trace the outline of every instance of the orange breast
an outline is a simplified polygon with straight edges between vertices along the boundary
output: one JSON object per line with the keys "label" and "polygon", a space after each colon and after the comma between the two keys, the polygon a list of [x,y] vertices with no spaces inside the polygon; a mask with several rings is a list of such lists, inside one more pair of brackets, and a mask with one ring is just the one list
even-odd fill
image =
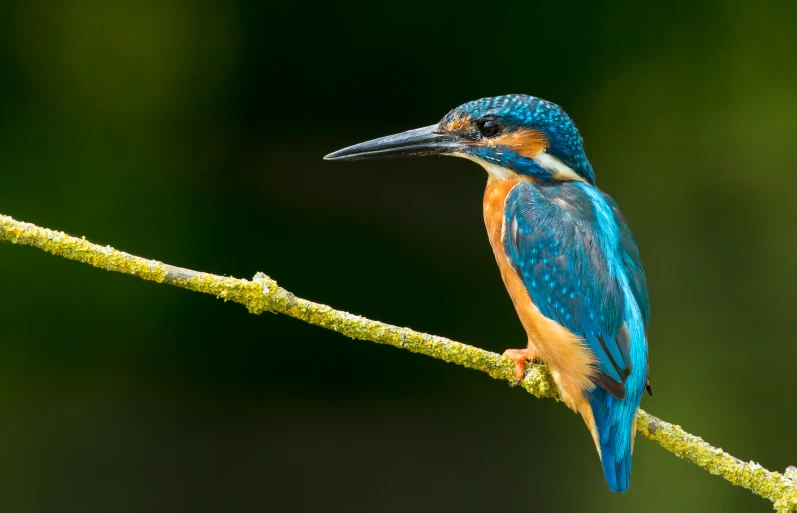
{"label": "orange breast", "polygon": [[593,389],[595,385],[593,379],[597,370],[595,356],[579,338],[566,328],[543,315],[533,302],[521,278],[510,264],[505,254],[504,245],[506,199],[510,191],[523,179],[516,175],[510,175],[509,179],[499,180],[491,176],[486,187],[483,204],[484,219],[489,239],[505,285],[528,337],[529,352],[538,356],[548,365],[556,382],[560,389],[564,402],[573,409],[581,413],[594,435],[594,420],[584,395],[584,391]]}

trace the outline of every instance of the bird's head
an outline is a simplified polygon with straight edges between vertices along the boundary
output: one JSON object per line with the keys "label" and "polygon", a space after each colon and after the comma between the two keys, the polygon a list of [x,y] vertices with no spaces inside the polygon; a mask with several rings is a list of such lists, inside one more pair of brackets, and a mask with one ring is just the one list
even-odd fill
{"label": "bird's head", "polygon": [[594,184],[594,172],[584,152],[582,139],[574,123],[558,105],[535,97],[523,95],[506,95],[468,102],[452,110],[438,124],[372,140],[342,149],[326,156],[326,160],[349,160],[431,155],[448,155],[466,158],[479,163],[492,175],[500,179],[508,177],[513,173],[541,181],[568,181],[579,180]]}

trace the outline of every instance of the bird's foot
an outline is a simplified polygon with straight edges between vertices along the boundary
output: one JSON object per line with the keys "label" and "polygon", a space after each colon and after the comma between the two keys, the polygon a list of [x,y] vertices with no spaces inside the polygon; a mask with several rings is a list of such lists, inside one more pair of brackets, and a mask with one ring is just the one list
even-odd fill
{"label": "bird's foot", "polygon": [[518,385],[522,381],[525,376],[525,367],[527,361],[536,359],[538,355],[527,348],[523,349],[507,349],[502,355],[513,361],[515,366],[515,381],[509,384],[513,387]]}

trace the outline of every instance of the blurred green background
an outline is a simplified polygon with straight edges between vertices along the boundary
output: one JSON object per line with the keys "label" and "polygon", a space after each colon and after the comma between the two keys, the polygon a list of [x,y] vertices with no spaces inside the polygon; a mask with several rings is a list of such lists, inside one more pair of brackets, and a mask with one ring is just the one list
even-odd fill
{"label": "blurred green background", "polygon": [[[497,351],[524,345],[524,335],[498,274],[480,217],[485,172],[465,160],[440,158],[342,164],[321,161],[325,153],[362,140],[433,123],[454,106],[481,97],[509,93],[535,94],[561,104],[580,126],[601,187],[617,198],[637,235],[648,275],[653,311],[650,333],[653,396],[642,406],[738,456],[778,471],[797,463],[794,308],[797,303],[797,200],[797,42],[797,3],[672,2],[656,6],[627,1],[571,2],[347,4],[148,0],[126,4],[85,0],[45,7],[35,2],[2,2],[0,11],[0,213],[176,265],[246,278],[261,270],[298,295],[345,310]],[[638,439],[631,490],[626,496],[608,493],[591,439],[580,418],[552,401],[539,401],[476,372],[341,336],[281,316],[251,316],[237,305],[69,262],[33,249],[2,244],[0,250],[1,311],[0,380],[0,506],[1,512],[434,511],[765,512],[771,504],[671,455],[649,441]]]}

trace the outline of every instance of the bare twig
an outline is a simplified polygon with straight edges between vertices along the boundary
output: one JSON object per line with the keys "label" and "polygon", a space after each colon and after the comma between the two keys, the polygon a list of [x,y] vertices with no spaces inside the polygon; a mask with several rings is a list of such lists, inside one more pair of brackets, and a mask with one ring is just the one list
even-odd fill
{"label": "bare twig", "polygon": [[[276,312],[337,332],[352,338],[390,345],[484,372],[496,379],[514,381],[513,365],[510,360],[497,354],[447,339],[368,319],[294,296],[263,273],[258,273],[252,281],[214,275],[177,267],[120,252],[108,246],[99,246],[85,240],[0,215],[0,239],[19,244],[33,246],[59,256],[108,270],[136,276],[147,280],[173,285],[244,305],[251,313]],[[753,462],[744,462],[671,424],[652,416],[640,409],[637,418],[638,431],[646,437],[657,442],[667,450],[734,484],[772,501],[777,512],[797,511],[797,468],[789,467],[784,474],[770,471]],[[545,365],[530,365],[526,376],[519,384],[529,393],[539,398],[559,399],[557,390]]]}

